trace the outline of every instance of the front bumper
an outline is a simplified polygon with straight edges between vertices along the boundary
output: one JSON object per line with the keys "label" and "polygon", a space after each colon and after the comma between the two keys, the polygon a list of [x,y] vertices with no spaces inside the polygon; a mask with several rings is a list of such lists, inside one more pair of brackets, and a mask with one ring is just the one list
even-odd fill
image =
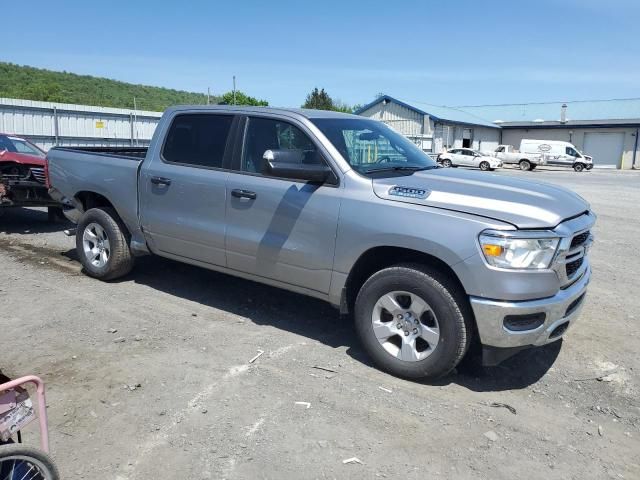
{"label": "front bumper", "polygon": [[[552,297],[537,300],[509,302],[490,300],[478,297],[471,297],[470,302],[475,315],[480,340],[483,345],[492,347],[507,348],[531,346],[540,346],[560,339],[577,318],[584,304],[587,288],[591,275],[590,267],[585,269],[583,276],[569,287],[561,291]],[[519,316],[545,314],[544,322],[535,328],[527,330],[512,330],[505,327],[505,316]]]}

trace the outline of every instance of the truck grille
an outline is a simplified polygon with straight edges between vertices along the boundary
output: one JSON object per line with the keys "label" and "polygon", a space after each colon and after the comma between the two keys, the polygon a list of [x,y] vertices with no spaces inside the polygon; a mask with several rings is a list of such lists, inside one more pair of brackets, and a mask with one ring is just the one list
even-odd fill
{"label": "truck grille", "polygon": [[582,245],[588,240],[590,233],[590,231],[586,231],[573,237],[571,244],[570,249],[573,249]]}
{"label": "truck grille", "polygon": [[43,168],[31,168],[30,171],[33,178],[37,181],[44,184],[46,181],[45,173]]}
{"label": "truck grille", "polygon": [[573,261],[567,263],[566,266],[566,274],[568,278],[571,278],[575,273],[581,266],[584,260],[584,256]]}

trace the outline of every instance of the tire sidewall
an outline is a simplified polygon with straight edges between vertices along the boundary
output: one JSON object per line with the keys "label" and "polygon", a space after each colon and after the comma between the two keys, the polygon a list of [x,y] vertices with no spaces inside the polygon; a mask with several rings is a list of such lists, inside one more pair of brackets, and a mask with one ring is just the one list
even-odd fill
{"label": "tire sidewall", "polygon": [[450,159],[446,159],[442,160],[443,167],[450,168],[452,165],[452,163]]}
{"label": "tire sidewall", "polygon": [[[459,360],[459,344],[464,341],[467,334],[461,312],[454,299],[452,292],[448,295],[443,293],[444,286],[428,274],[407,268],[393,267],[374,274],[363,286],[356,301],[355,315],[356,329],[363,345],[377,366],[392,374],[408,378],[436,378],[449,372]],[[440,337],[437,347],[427,358],[414,362],[402,361],[390,355],[378,341],[373,331],[372,318],[373,309],[379,298],[392,291],[406,291],[419,296],[430,305],[437,319],[440,331]]]}
{"label": "tire sidewall", "polygon": [[[101,209],[95,208],[87,211],[82,217],[77,227],[76,244],[76,250],[85,271],[90,276],[98,278],[106,278],[110,275],[114,268],[114,253],[113,249],[116,247],[118,238],[121,233],[115,230],[113,226],[115,220],[105,211]],[[95,223],[101,226],[106,233],[111,249],[108,261],[103,267],[95,267],[86,257],[83,246],[83,236],[86,228],[90,223]]]}
{"label": "tire sidewall", "polygon": [[527,160],[521,160],[519,163],[519,168],[524,171],[528,171],[530,169],[531,163]]}
{"label": "tire sidewall", "polygon": [[489,171],[491,168],[489,163],[485,161],[482,161],[479,166],[482,171]]}
{"label": "tire sidewall", "polygon": [[578,163],[573,166],[574,171],[578,172],[582,172],[584,170],[585,166],[579,163]]}

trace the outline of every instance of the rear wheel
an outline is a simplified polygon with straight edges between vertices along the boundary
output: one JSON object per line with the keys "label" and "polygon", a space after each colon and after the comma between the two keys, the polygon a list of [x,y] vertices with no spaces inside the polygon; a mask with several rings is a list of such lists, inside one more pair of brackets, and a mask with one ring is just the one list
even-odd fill
{"label": "rear wheel", "polygon": [[579,163],[577,163],[573,165],[573,167],[574,171],[578,172],[582,172],[584,169],[585,168],[583,164]]}
{"label": "rear wheel", "polygon": [[462,358],[468,348],[471,332],[468,314],[459,288],[447,277],[436,270],[418,264],[401,264],[377,272],[364,283],[356,299],[355,312],[356,331],[365,349],[379,368],[395,375],[408,378],[436,378],[450,372]]}
{"label": "rear wheel", "polygon": [[519,167],[522,171],[526,171],[530,170],[531,166],[531,164],[528,160],[524,159],[521,159],[519,163]]}
{"label": "rear wheel", "polygon": [[449,159],[445,159],[441,161],[443,166],[448,168],[452,166],[452,161]]}
{"label": "rear wheel", "polygon": [[487,171],[491,170],[490,164],[486,161],[484,161],[480,163],[479,168],[483,171]]}
{"label": "rear wheel", "polygon": [[134,263],[134,258],[129,248],[126,228],[113,208],[93,208],[84,213],[78,225],[76,236],[76,249],[85,271],[90,276],[103,280],[111,280],[125,275],[131,271]]}
{"label": "rear wheel", "polygon": [[41,451],[30,447],[26,447],[21,444],[8,445],[0,446],[0,479],[5,480],[59,480],[59,474],[56,466],[53,461],[48,455]]}

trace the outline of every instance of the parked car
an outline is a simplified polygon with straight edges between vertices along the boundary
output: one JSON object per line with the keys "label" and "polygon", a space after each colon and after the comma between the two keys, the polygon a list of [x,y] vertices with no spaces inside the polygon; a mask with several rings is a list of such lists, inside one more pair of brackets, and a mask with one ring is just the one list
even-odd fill
{"label": "parked car", "polygon": [[76,248],[86,274],[107,281],[130,273],[136,256],[153,254],[286,289],[328,301],[345,314],[352,313],[360,341],[377,366],[396,375],[413,378],[441,376],[454,368],[473,344],[482,345],[484,364],[494,364],[521,348],[543,345],[560,339],[579,316],[591,275],[588,254],[595,217],[582,197],[560,187],[500,176],[487,179],[475,172],[441,168],[409,140],[376,120],[335,112],[234,106],[185,106],[168,108],[160,121],[147,152],[53,148],[47,156],[52,196],[64,204],[69,218],[77,223]]}
{"label": "parked car", "polygon": [[526,171],[534,170],[539,165],[544,165],[545,161],[543,155],[540,153],[524,153],[510,145],[499,145],[491,155],[497,158],[503,162],[503,164],[517,164],[521,170]]}
{"label": "parked car", "polygon": [[49,217],[53,218],[60,213],[60,205],[49,197],[45,182],[45,152],[34,144],[25,139],[15,135],[5,134],[0,133],[0,207],[31,206],[45,206],[50,207]]}
{"label": "parked car", "polygon": [[556,166],[571,167],[577,172],[581,172],[584,170],[591,170],[593,167],[592,157],[582,154],[572,143],[561,141],[522,139],[520,147],[521,152],[536,153],[542,155],[548,165]]}
{"label": "parked car", "polygon": [[455,148],[439,155],[438,160],[444,167],[466,166],[479,168],[484,171],[493,170],[502,166],[502,161],[494,157],[483,154],[475,150],[467,148]]}

